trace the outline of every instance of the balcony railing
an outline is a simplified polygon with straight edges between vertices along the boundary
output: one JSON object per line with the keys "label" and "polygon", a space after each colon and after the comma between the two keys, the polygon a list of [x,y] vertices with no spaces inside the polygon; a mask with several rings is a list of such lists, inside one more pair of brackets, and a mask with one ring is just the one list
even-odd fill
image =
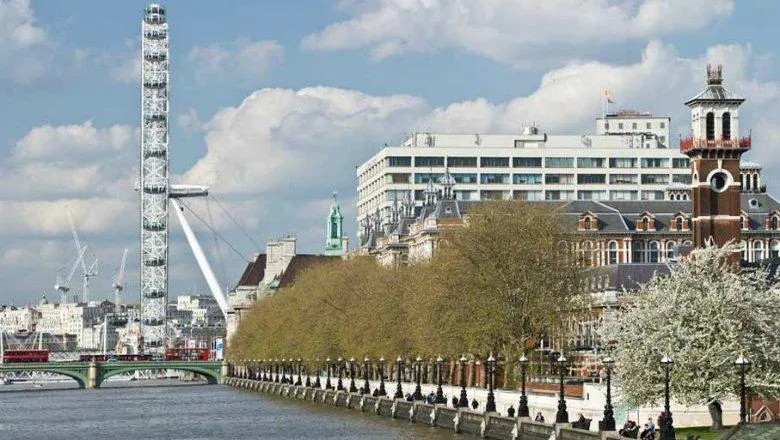
{"label": "balcony railing", "polygon": [[751,148],[752,143],[750,135],[736,140],[730,139],[724,139],[710,140],[691,137],[680,139],[680,152],[685,153],[694,149],[708,149],[712,148],[731,149],[738,149],[747,150]]}

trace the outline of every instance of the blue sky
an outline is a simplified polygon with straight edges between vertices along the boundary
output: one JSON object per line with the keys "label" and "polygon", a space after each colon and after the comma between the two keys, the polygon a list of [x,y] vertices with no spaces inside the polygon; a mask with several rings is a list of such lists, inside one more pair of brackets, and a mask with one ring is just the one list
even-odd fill
{"label": "blue sky", "polygon": [[[178,180],[207,183],[258,243],[288,233],[297,235],[301,251],[321,251],[330,190],[337,189],[346,215],[345,226],[354,239],[355,166],[386,142],[398,142],[406,131],[429,130],[472,133],[512,132],[533,121],[551,133],[589,133],[599,110],[599,91],[610,89],[618,105],[672,116],[674,131],[685,133],[688,121],[683,101],[702,89],[706,62],[724,63],[726,86],[747,97],[740,126],[754,131],[752,159],[761,162],[770,191],[778,189],[773,148],[780,140],[776,43],[779,34],[773,22],[780,10],[776,2],[715,0],[544,0],[388,0],[224,1],[166,1],[171,29],[171,167]],[[82,234],[101,261],[101,276],[94,281],[99,296],[109,296],[110,277],[125,247],[130,249],[127,292],[137,292],[137,240],[133,167],[137,168],[137,130],[139,115],[138,59],[140,19],[146,2],[0,0],[0,100],[0,286],[0,303],[24,304],[49,293],[57,272],[74,257],[65,210],[71,210]],[[179,231],[174,229],[171,240],[172,294],[206,288]],[[201,227],[199,235],[224,285],[235,283],[244,262]],[[196,209],[206,217],[210,210],[219,231],[246,256],[258,251],[217,208],[198,201]]]}

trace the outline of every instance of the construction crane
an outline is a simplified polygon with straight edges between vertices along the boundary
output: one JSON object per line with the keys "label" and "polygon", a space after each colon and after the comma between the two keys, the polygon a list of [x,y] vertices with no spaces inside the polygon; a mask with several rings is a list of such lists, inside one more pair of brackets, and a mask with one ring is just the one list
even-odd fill
{"label": "construction crane", "polygon": [[125,248],[122,257],[121,262],[117,270],[113,279],[113,285],[115,292],[115,314],[119,314],[121,309],[120,304],[120,294],[123,289],[125,284],[124,279],[124,275],[128,250],[129,249]]}
{"label": "construction crane", "polygon": [[61,298],[61,303],[67,302],[67,293],[70,289],[69,285],[79,265],[83,259],[85,253],[87,249],[87,246],[82,246],[79,251],[76,259],[72,265],[64,278],[59,274],[57,275],[56,282],[54,286],[55,289],[60,292]]}
{"label": "construction crane", "polygon": [[[83,273],[83,277],[82,298],[84,302],[89,303],[89,279],[99,274],[98,273],[97,268],[98,260],[95,256],[91,263],[87,263],[87,258],[85,255],[81,260],[81,265]],[[75,227],[71,213],[68,209],[67,214],[72,233],[77,251],[81,249],[81,245],[76,228]]]}

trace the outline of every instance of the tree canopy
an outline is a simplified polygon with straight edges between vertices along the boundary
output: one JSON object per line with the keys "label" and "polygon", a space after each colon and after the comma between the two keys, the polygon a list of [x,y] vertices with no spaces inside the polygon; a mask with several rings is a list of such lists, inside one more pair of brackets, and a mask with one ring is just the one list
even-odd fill
{"label": "tree canopy", "polygon": [[560,319],[562,311],[569,309],[579,290],[579,270],[573,257],[562,243],[567,235],[566,220],[551,206],[512,201],[483,203],[469,211],[466,227],[453,227],[442,231],[437,252],[430,262],[412,267],[382,268],[371,258],[365,257],[329,263],[301,274],[293,286],[279,290],[275,295],[257,302],[241,322],[237,332],[229,343],[229,354],[233,359],[302,357],[309,360],[340,356],[392,356],[441,355],[457,357],[464,353],[485,354],[490,350],[511,357]]}
{"label": "tree canopy", "polygon": [[774,399],[780,394],[780,295],[770,282],[767,270],[740,270],[734,267],[732,256],[740,251],[736,245],[726,245],[722,249],[713,245],[694,251],[684,263],[672,267],[669,276],[655,277],[630,298],[615,320],[605,327],[606,336],[615,342],[616,377],[621,399],[631,405],[655,404],[662,398],[664,382],[660,361],[663,355],[670,355],[674,361],[671,373],[670,392],[674,399],[684,404],[707,404],[739,395],[739,383],[735,361],[742,352],[752,364],[747,380],[749,392]]}

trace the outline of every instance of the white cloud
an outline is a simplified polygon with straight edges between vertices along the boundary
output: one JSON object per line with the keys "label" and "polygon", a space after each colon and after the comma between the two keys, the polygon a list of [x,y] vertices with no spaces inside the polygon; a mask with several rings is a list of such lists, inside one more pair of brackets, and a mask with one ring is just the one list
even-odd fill
{"label": "white cloud", "polygon": [[305,37],[301,44],[303,48],[314,50],[335,50],[369,48],[374,59],[382,59],[410,52],[427,52],[447,48],[457,48],[518,67],[537,66],[553,60],[561,60],[563,53],[580,53],[585,48],[637,39],[645,39],[699,29],[722,17],[730,15],[734,7],[733,0],[546,0],[535,1],[513,0],[382,0],[343,1],[339,7],[353,18],[327,26],[320,32]]}
{"label": "white cloud", "polygon": [[271,67],[277,64],[282,60],[284,52],[282,46],[275,41],[267,40],[256,42],[242,39],[230,44],[215,43],[207,46],[196,46],[192,48],[187,59],[194,64],[196,69],[196,76],[199,80],[230,79],[237,79],[250,82],[259,82]]}
{"label": "white cloud", "polygon": [[81,124],[62,125],[58,126],[46,125],[33,128],[20,140],[14,146],[11,159],[16,162],[67,157],[71,157],[87,153],[92,154],[114,154],[121,150],[125,150],[132,146],[137,137],[132,127],[124,125],[115,125],[105,129],[99,129],[94,127],[91,121],[87,121]]}

